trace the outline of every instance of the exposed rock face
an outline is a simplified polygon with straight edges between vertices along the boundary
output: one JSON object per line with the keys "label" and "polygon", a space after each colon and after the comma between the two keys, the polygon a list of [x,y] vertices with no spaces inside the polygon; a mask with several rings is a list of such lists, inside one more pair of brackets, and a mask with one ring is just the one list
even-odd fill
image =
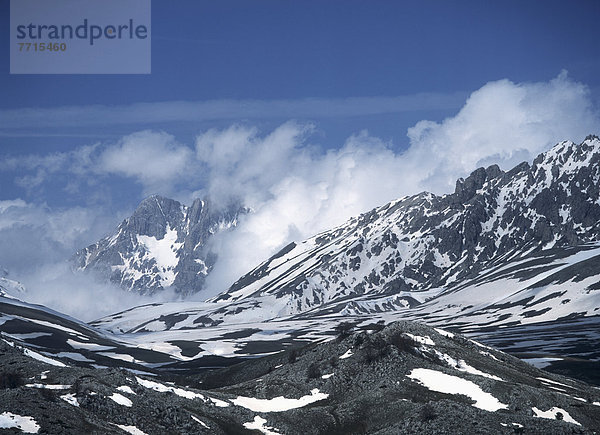
{"label": "exposed rock face", "polygon": [[235,204],[223,209],[214,207],[206,200],[195,200],[190,208],[174,200],[158,196],[151,196],[143,201],[131,216],[120,224],[115,233],[76,253],[73,259],[76,268],[99,273],[125,289],[143,294],[152,294],[167,288],[172,288],[179,294],[188,295],[202,290],[205,280],[215,262],[215,258],[208,246],[209,239],[217,233],[235,226],[239,215],[246,211]]}

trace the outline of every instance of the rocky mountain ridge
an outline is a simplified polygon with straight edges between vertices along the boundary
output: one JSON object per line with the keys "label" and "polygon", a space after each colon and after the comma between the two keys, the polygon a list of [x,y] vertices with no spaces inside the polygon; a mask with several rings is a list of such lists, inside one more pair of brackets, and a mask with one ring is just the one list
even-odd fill
{"label": "rocky mountain ridge", "polygon": [[556,247],[569,247],[600,241],[600,139],[590,135],[581,145],[565,141],[537,157],[531,166],[526,162],[505,173],[496,166],[477,169],[468,178],[458,180],[454,194],[441,196],[425,193],[399,199],[355,218],[339,227],[315,236],[299,244],[293,243],[240,279],[225,293],[213,299],[232,301],[269,294],[287,299],[284,314],[301,313],[323,304],[369,293],[384,296],[452,287],[483,270],[519,256]]}

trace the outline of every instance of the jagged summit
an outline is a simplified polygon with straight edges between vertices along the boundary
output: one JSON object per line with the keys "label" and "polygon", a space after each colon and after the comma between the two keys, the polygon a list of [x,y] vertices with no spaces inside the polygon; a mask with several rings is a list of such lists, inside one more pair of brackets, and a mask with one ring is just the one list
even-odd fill
{"label": "jagged summit", "polygon": [[239,214],[247,212],[241,206],[234,204],[227,207],[214,207],[208,199],[196,199],[190,207],[183,205],[178,201],[157,195],[153,195],[143,200],[131,216],[121,223],[115,233],[80,251],[73,258],[74,266],[81,270],[94,271],[116,283],[128,290],[146,294],[151,294],[166,288],[173,288],[177,293],[185,295],[201,291],[205,280],[215,261],[215,256],[208,247],[208,242],[213,235],[236,225]]}
{"label": "jagged summit", "polygon": [[461,178],[457,179],[454,195],[458,203],[462,203],[467,201],[473,197],[479,189],[481,189],[486,181],[500,177],[504,172],[500,169],[498,165],[494,164],[486,168],[479,168],[472,172],[466,179]]}
{"label": "jagged summit", "polygon": [[132,215],[126,220],[128,229],[137,234],[142,235],[153,236],[160,239],[164,237],[167,227],[175,227],[179,221],[184,220],[184,209],[181,203],[172,199],[166,198],[159,195],[152,195],[141,202]]}

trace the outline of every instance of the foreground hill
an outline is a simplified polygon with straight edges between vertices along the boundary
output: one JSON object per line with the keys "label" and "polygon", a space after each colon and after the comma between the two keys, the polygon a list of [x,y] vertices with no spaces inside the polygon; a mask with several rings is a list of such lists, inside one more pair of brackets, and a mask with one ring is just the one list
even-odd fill
{"label": "foreground hill", "polygon": [[445,331],[410,322],[398,322],[383,328],[372,325],[375,330],[352,333],[341,327],[342,338],[250,361],[198,377],[173,378],[141,375],[132,370],[84,368],[51,360],[40,361],[39,355],[5,338],[0,341],[0,381],[0,427],[19,427],[22,431],[53,433],[196,433],[335,434],[370,433],[387,434],[448,433],[459,434],[490,433],[542,433],[546,434],[591,433],[600,429],[600,391],[570,379],[546,373],[506,354]]}

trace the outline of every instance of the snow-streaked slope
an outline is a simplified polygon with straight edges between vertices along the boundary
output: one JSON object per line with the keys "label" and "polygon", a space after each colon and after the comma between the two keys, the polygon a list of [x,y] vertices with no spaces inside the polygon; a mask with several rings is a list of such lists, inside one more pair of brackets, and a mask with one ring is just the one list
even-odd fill
{"label": "snow-streaked slope", "polygon": [[[278,351],[303,341],[317,341],[330,339],[340,321],[348,321],[364,326],[382,321],[386,323],[401,319],[411,319],[472,334],[501,348],[513,351],[568,356],[590,359],[600,359],[600,355],[589,350],[600,345],[600,335],[594,333],[600,318],[597,290],[589,290],[589,282],[599,282],[600,244],[590,244],[559,251],[540,251],[489,270],[483,270],[480,275],[458,287],[447,290],[416,306],[390,309],[383,297],[370,299],[367,295],[348,301],[326,305],[298,315],[277,317],[262,305],[271,303],[267,296],[232,303],[220,302],[199,304],[191,303],[173,303],[140,307],[97,322],[96,327],[126,333],[119,336],[142,347],[169,353],[182,361],[213,355],[228,357],[262,355]],[[577,323],[590,319],[587,327],[578,328]],[[534,334],[539,324],[551,325]]]}
{"label": "snow-streaked slope", "polygon": [[89,366],[123,366],[138,370],[146,370],[145,366],[154,367],[179,361],[175,357],[161,351],[144,348],[105,331],[98,330],[82,322],[63,314],[39,305],[30,304],[11,297],[0,296],[0,331],[3,339],[15,345],[25,345],[29,347],[22,351],[31,358],[52,366],[84,365]]}
{"label": "snow-streaked slope", "polygon": [[529,253],[574,246],[600,240],[600,139],[590,136],[582,145],[564,141],[536,158],[532,166],[524,163],[505,173],[495,166],[478,169],[468,179],[458,181],[455,193],[441,197],[426,193],[397,200],[351,220],[339,227],[317,235],[301,243],[293,243],[240,279],[226,292],[216,297],[214,301],[236,302],[271,295],[278,299],[278,316],[303,313],[323,305],[365,295],[385,297],[390,310],[410,306],[461,284],[485,270],[500,266],[507,262],[526,258]]}

